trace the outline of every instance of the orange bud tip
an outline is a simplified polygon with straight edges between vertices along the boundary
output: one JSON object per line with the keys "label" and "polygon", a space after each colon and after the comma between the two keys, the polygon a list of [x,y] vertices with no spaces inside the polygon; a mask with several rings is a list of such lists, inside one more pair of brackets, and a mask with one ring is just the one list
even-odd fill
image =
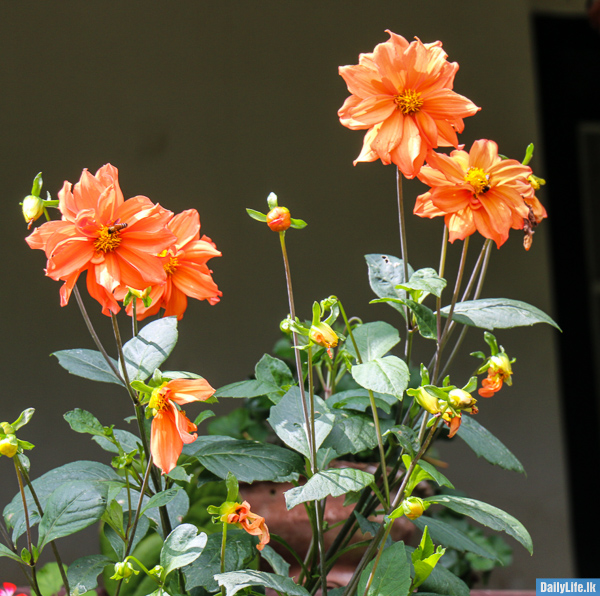
{"label": "orange bud tip", "polygon": [[289,210],[284,207],[275,207],[269,211],[266,217],[266,221],[271,231],[280,232],[287,230],[291,224],[291,218]]}

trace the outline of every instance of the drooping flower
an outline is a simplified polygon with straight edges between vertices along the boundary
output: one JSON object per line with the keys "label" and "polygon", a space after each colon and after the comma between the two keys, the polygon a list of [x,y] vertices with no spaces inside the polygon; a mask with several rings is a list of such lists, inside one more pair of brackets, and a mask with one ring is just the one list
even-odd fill
{"label": "drooping flower", "polygon": [[528,181],[532,169],[513,159],[500,159],[497,145],[494,141],[482,139],[475,142],[469,153],[463,150],[452,151],[449,156],[431,151],[427,159],[428,165],[423,167],[418,176],[421,181],[432,187],[429,191],[417,197],[414,213],[422,217],[444,216],[449,232],[450,243],[457,239],[462,240],[477,231],[485,237],[494,240],[499,248],[507,239],[510,229],[522,229],[530,211],[529,205],[541,206],[527,188],[533,190]]}
{"label": "drooping flower", "polygon": [[[0,588],[0,596],[14,596],[17,589],[16,585],[9,582],[4,582],[3,584],[3,588]],[[18,596],[24,596],[26,595],[22,593],[15,595]]]}
{"label": "drooping flower", "polygon": [[113,294],[114,290],[121,285],[139,288],[162,282],[166,277],[161,261],[156,255],[168,248],[174,241],[174,235],[165,227],[173,213],[153,204],[147,197],[137,196],[125,201],[118,182],[118,170],[108,163],[97,171],[95,176],[84,170],[79,182],[74,185],[66,181],[59,194],[59,208],[62,214],[62,220],[48,222],[36,229],[26,240],[32,248],[44,250],[47,257],[46,276],[65,282],[60,291],[62,307],[68,303],[72,290],[80,274],[87,270],[87,285],[89,293],[102,304],[104,314],[117,313],[120,308]]}
{"label": "drooping flower", "polygon": [[[194,209],[189,209],[175,216],[168,222],[167,227],[175,235],[175,241],[161,256],[161,262],[167,278],[164,282],[152,287],[150,292],[151,306],[145,307],[141,299],[136,302],[137,319],[141,320],[148,316],[156,314],[161,308],[165,309],[164,316],[176,316],[180,321],[187,307],[187,297],[208,301],[212,305],[218,303],[222,294],[212,277],[212,272],[207,265],[207,261],[222,254],[208,236],[200,236],[200,220],[198,212]],[[124,290],[119,290],[116,295],[122,295]],[[131,306],[127,311],[131,315]]]}
{"label": "drooping flower", "polygon": [[379,159],[385,164],[395,163],[407,179],[417,175],[430,149],[440,146],[458,146],[457,132],[462,132],[464,127],[463,118],[473,115],[480,109],[468,99],[452,91],[458,63],[449,63],[440,41],[424,44],[418,39],[410,43],[403,37],[388,31],[390,40],[376,46],[373,53],[360,54],[359,64],[339,67],[339,72],[345,81],[351,94],[337,113],[342,124],[353,130],[367,129],[362,151],[354,163]]}
{"label": "drooping flower", "polygon": [[309,330],[308,335],[311,341],[320,346],[326,348],[330,359],[334,356],[331,348],[336,347],[339,339],[337,335],[330,325],[323,321],[319,321],[312,324]]}
{"label": "drooping flower", "polygon": [[491,356],[488,361],[487,378],[482,381],[482,386],[478,391],[479,395],[485,398],[491,397],[502,388],[504,381],[508,386],[512,385],[512,371],[511,362],[507,354],[503,350],[495,355]]}
{"label": "drooping flower", "polygon": [[221,515],[220,519],[222,522],[235,525],[243,529],[251,535],[260,537],[260,541],[256,548],[261,551],[270,540],[270,533],[263,517],[250,511],[250,505],[246,500],[242,503],[226,502],[221,505],[220,511]]}
{"label": "drooping flower", "polygon": [[197,428],[178,407],[196,401],[204,401],[210,398],[215,391],[205,379],[176,379],[164,383],[152,392],[148,406],[153,416],[151,427],[151,451],[154,463],[164,474],[168,474],[176,465],[184,444],[195,442],[197,436],[194,432]]}

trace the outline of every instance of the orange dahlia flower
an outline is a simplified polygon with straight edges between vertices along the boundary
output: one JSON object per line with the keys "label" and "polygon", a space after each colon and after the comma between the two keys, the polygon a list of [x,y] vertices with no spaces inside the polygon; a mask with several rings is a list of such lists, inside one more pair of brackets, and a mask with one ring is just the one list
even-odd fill
{"label": "orange dahlia flower", "polygon": [[464,129],[463,118],[475,114],[480,108],[466,98],[454,92],[452,88],[458,64],[448,62],[440,41],[424,44],[418,39],[410,43],[403,37],[388,31],[390,40],[376,46],[374,52],[360,55],[359,64],[339,67],[339,73],[344,79],[351,94],[338,112],[342,125],[354,130],[367,129],[362,151],[354,163],[379,159],[385,164],[395,163],[407,179],[417,175],[429,150],[441,146],[458,146],[457,133]]}
{"label": "orange dahlia flower", "polygon": [[250,511],[250,505],[246,500],[242,504],[236,503],[232,503],[233,507],[221,517],[222,521],[240,527],[250,534],[261,538],[257,548],[260,552],[266,544],[270,541],[270,534],[264,518]]}
{"label": "orange dahlia flower", "polygon": [[152,392],[148,406],[153,416],[151,427],[151,451],[154,463],[164,474],[168,474],[176,465],[184,444],[193,443],[197,437],[195,433],[197,426],[188,419],[185,412],[176,407],[196,401],[206,401],[216,392],[205,379],[175,379],[162,384]]}
{"label": "orange dahlia flower", "polygon": [[461,240],[477,231],[485,237],[494,240],[499,248],[507,239],[510,228],[522,229],[530,213],[530,205],[540,206],[545,216],[543,208],[527,188],[533,190],[528,181],[532,169],[513,159],[500,159],[496,142],[483,139],[475,142],[469,153],[463,150],[452,151],[449,156],[431,151],[427,159],[428,165],[423,167],[417,177],[432,188],[417,198],[414,213],[422,217],[444,216],[451,242],[457,239]]}
{"label": "orange dahlia flower", "polygon": [[[148,316],[156,314],[161,308],[165,309],[164,316],[176,316],[180,321],[186,309],[188,296],[200,300],[206,300],[212,305],[218,303],[222,294],[212,277],[212,272],[206,264],[209,259],[222,255],[208,236],[200,236],[200,219],[197,210],[189,209],[173,217],[166,226],[174,235],[175,241],[164,253],[161,260],[166,277],[166,281],[153,287],[150,292],[151,305],[147,308],[139,298],[136,304],[137,319],[141,320]],[[115,294],[122,298],[127,290],[122,288]],[[131,315],[132,309],[130,305],[127,312]]]}
{"label": "orange dahlia flower", "polygon": [[175,238],[166,225],[172,213],[153,203],[146,197],[137,196],[125,201],[118,182],[118,170],[109,163],[98,170],[94,177],[85,169],[79,182],[74,185],[66,181],[59,194],[59,208],[62,214],[62,220],[48,222],[36,229],[26,240],[32,248],[44,250],[47,257],[46,276],[65,282],[60,291],[61,307],[68,303],[72,290],[80,274],[87,270],[87,286],[91,295],[102,304],[104,314],[116,313],[121,309],[112,293],[118,286],[123,285],[139,288],[164,281],[166,276],[161,261],[156,255],[170,246]]}

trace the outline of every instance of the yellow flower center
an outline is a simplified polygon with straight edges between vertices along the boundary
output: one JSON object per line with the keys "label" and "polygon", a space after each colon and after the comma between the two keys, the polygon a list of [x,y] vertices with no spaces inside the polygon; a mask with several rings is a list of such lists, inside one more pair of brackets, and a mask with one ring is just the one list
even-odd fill
{"label": "yellow flower center", "polygon": [[96,252],[105,252],[103,253],[111,252],[117,248],[121,242],[120,231],[116,228],[119,226],[103,226],[100,231],[99,235],[95,241],[94,245]]}
{"label": "yellow flower center", "polygon": [[399,110],[405,115],[411,115],[419,111],[423,104],[420,93],[411,89],[407,89],[398,95],[394,97],[394,101],[398,107]]}
{"label": "yellow flower center", "polygon": [[485,173],[482,168],[474,167],[470,167],[463,179],[472,186],[475,195],[484,194],[490,190],[490,174]]}
{"label": "yellow flower center", "polygon": [[164,265],[164,270],[167,275],[173,275],[174,273],[177,269],[179,265],[179,263],[177,257],[171,257],[168,262]]}
{"label": "yellow flower center", "polygon": [[166,408],[169,400],[165,396],[164,392],[162,392],[163,387],[168,383],[165,382],[159,387],[153,390],[149,401],[148,406],[152,411],[153,415],[155,415],[160,411]]}

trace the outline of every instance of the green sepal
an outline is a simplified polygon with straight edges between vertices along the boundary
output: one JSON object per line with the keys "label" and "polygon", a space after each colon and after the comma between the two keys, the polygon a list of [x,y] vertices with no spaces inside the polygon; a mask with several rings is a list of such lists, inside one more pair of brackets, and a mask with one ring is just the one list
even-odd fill
{"label": "green sepal", "polygon": [[[133,380],[135,381],[131,381],[130,386],[136,391],[143,393],[151,394],[154,388],[139,380]],[[154,382],[154,377],[153,380]]]}
{"label": "green sepal", "polygon": [[32,556],[30,552],[27,548],[24,547],[21,551],[21,556],[20,554],[21,560],[25,563],[29,565],[30,561],[31,563]]}
{"label": "green sepal", "polygon": [[31,195],[38,197],[40,197],[41,190],[43,185],[42,172],[39,172],[35,177],[33,181],[31,193]]}
{"label": "green sepal", "polygon": [[534,145],[535,144],[531,143],[527,146],[525,156],[522,162],[522,164],[526,166],[529,163],[533,156],[534,150]]}
{"label": "green sepal", "polygon": [[251,209],[247,208],[246,210],[249,216],[254,219],[260,222],[265,223],[266,223],[266,214],[264,214],[258,211]]}
{"label": "green sepal", "polygon": [[411,586],[410,591],[411,592],[425,581],[433,571],[439,560],[444,554],[446,549],[441,546],[434,550],[434,545],[429,535],[428,527],[426,526],[423,533],[422,539],[418,548],[413,551],[411,557],[415,573]]}
{"label": "green sepal", "polygon": [[306,221],[300,219],[290,218],[290,227],[296,229],[302,229],[306,227],[308,222],[304,222]]}
{"label": "green sepal", "polygon": [[477,388],[478,382],[477,378],[478,377],[474,376],[469,379],[469,381],[462,389],[468,393],[470,393],[474,391]]}
{"label": "green sepal", "polygon": [[232,502],[237,502],[239,495],[239,484],[237,478],[230,472],[229,472],[226,479],[227,495],[226,500]]}
{"label": "green sepal", "polygon": [[16,431],[20,428],[28,423],[31,419],[35,411],[35,408],[28,408],[22,412],[19,416],[16,421],[10,424],[14,431]]}
{"label": "green sepal", "polygon": [[321,314],[322,310],[320,305],[316,300],[313,304],[312,309],[312,326],[317,325],[320,321]]}

